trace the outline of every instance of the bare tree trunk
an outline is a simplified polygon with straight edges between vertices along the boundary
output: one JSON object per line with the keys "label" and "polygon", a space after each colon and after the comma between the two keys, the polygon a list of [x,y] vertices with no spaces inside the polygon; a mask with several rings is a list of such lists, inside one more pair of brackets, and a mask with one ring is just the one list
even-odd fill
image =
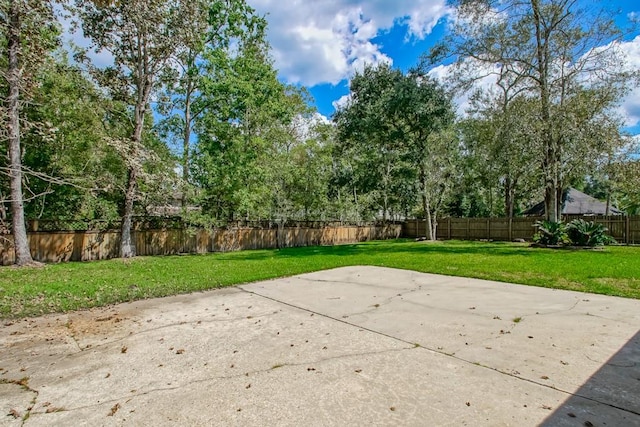
{"label": "bare tree trunk", "polygon": [[184,120],[183,145],[182,168],[182,174],[185,187],[182,191],[181,200],[181,204],[184,209],[187,203],[186,185],[189,181],[190,173],[189,162],[190,164],[190,146],[191,124],[192,117],[191,114],[191,97],[193,89],[193,83],[191,77],[188,78],[186,93],[184,111]]}
{"label": "bare tree trunk", "polygon": [[432,241],[436,241],[437,239],[437,228],[438,224],[437,219],[437,212],[434,211],[431,215],[431,219],[430,232],[431,232],[430,239]]}
{"label": "bare tree trunk", "polygon": [[543,139],[544,143],[544,160],[542,164],[545,178],[545,215],[547,220],[555,222],[559,222],[558,201],[558,155],[557,142],[554,137],[551,120],[548,71],[549,63],[548,40],[543,40],[546,35],[544,24],[540,15],[540,5],[539,0],[531,0],[532,7],[536,32],[536,39],[537,69],[539,77],[538,85],[540,90],[541,112],[541,118],[543,123],[544,129]]}
{"label": "bare tree trunk", "polygon": [[[428,218],[429,214],[429,208],[427,196],[426,181],[426,174],[425,169],[423,164],[421,164],[419,173],[420,179],[420,185],[422,204],[424,219],[430,223],[430,218]],[[425,227],[425,238],[431,238],[430,232],[428,233]]]}
{"label": "bare tree trunk", "polygon": [[127,181],[127,189],[125,195],[125,204],[122,218],[121,239],[121,258],[130,258],[136,256],[136,251],[135,242],[133,241],[131,229],[132,229],[133,206],[137,189],[137,174],[134,168],[130,168],[128,172]]}
{"label": "bare tree trunk", "polygon": [[430,206],[427,200],[425,207],[426,205],[426,210],[425,210],[427,222],[428,232],[428,236],[426,236],[430,239],[428,240],[435,241],[434,237],[435,233],[434,232]]}
{"label": "bare tree trunk", "polygon": [[140,34],[136,40],[138,53],[134,79],[136,92],[136,101],[134,111],[134,128],[131,140],[131,146],[127,153],[129,158],[125,159],[128,164],[127,187],[125,194],[124,208],[122,221],[120,253],[122,258],[136,257],[135,241],[132,237],[132,220],[134,204],[137,194],[137,181],[140,170],[139,155],[142,148],[142,137],[146,112],[153,85],[154,74],[152,69],[148,41],[144,34]]}
{"label": "bare tree trunk", "polygon": [[506,216],[510,219],[514,217],[515,203],[515,195],[516,191],[517,179],[512,179],[511,177],[507,177],[505,181],[505,212]]}
{"label": "bare tree trunk", "polygon": [[24,215],[24,204],[22,188],[22,166],[19,118],[20,108],[19,104],[21,71],[20,70],[20,13],[18,1],[11,1],[9,12],[9,28],[7,41],[8,59],[7,81],[9,88],[9,93],[7,99],[9,157],[10,161],[10,188],[12,223],[12,231],[14,239],[15,264],[21,266],[32,264],[33,260],[29,248]]}

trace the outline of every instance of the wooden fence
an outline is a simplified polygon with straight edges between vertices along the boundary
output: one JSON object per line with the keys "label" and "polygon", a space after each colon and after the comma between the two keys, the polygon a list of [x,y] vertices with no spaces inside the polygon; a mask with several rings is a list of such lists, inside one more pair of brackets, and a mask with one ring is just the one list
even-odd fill
{"label": "wooden fence", "polygon": [[[281,230],[270,228],[185,229],[181,228],[140,230],[134,232],[137,255],[168,255],[194,253],[223,252],[253,249],[267,249],[280,247],[290,247],[343,244],[374,240],[392,239],[400,236],[402,225],[398,224],[385,225],[324,227],[320,228],[302,227],[286,227]],[[32,232],[28,233],[30,248],[34,260],[50,263],[70,261],[88,261],[114,258],[119,255],[120,233],[111,229],[110,231],[84,231]],[[11,235],[5,235],[0,242],[0,261],[2,265],[11,265],[14,261],[13,241]]]}
{"label": "wooden fence", "polygon": [[[479,240],[512,241],[517,239],[532,240],[535,231],[534,222],[544,219],[537,217],[519,217],[511,219],[503,218],[444,218],[438,221],[437,238],[443,240]],[[562,218],[566,222],[579,218],[603,224],[608,229],[608,233],[620,243],[631,244],[640,244],[640,216],[588,216],[570,215]],[[402,237],[414,238],[427,236],[427,223],[423,220],[408,220],[403,225]]]}

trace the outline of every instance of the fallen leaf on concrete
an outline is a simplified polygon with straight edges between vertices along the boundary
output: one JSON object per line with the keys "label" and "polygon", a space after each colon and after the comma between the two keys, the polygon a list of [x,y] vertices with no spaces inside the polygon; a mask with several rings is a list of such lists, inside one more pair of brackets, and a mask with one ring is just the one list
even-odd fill
{"label": "fallen leaf on concrete", "polygon": [[542,409],[550,410],[554,409],[550,406],[546,405],[542,405]]}
{"label": "fallen leaf on concrete", "polygon": [[118,403],[116,403],[111,409],[108,415],[109,416],[113,416],[120,408],[120,404]]}
{"label": "fallen leaf on concrete", "polygon": [[176,354],[182,354],[186,351],[183,349],[178,349],[176,352]]}
{"label": "fallen leaf on concrete", "polygon": [[56,407],[50,407],[46,409],[45,413],[51,413],[60,412],[64,411],[64,408]]}
{"label": "fallen leaf on concrete", "polygon": [[544,380],[548,380],[549,378],[548,376],[544,375],[540,377],[540,378]]}
{"label": "fallen leaf on concrete", "polygon": [[465,402],[466,406],[470,406],[471,405],[470,402],[466,402],[466,404]]}
{"label": "fallen leaf on concrete", "polygon": [[21,418],[21,414],[15,409],[11,409],[9,412],[8,416],[12,416],[16,419]]}
{"label": "fallen leaf on concrete", "polygon": [[123,354],[127,352],[128,348],[126,346],[122,346],[121,350],[121,354],[122,352]]}

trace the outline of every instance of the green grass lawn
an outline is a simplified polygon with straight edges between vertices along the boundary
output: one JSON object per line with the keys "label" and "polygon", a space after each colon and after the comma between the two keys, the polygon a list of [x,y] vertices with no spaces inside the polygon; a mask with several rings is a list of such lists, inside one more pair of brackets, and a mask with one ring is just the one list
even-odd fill
{"label": "green grass lawn", "polygon": [[29,316],[80,309],[139,299],[184,293],[350,265],[374,265],[450,275],[470,277],[636,298],[640,298],[640,247],[611,246],[599,251],[559,250],[532,248],[525,244],[468,242],[453,241],[432,243],[397,240],[328,247],[312,247],[210,254],[157,257],[142,257],[127,261],[119,260],[48,265],[43,268],[18,269],[13,267],[0,267],[0,318]]}

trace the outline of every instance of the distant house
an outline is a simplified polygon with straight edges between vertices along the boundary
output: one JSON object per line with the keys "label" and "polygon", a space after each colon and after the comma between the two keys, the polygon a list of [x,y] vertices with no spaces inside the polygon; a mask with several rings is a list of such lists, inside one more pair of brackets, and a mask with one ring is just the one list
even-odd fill
{"label": "distant house", "polygon": [[[607,207],[606,203],[577,190],[573,188],[570,188],[563,193],[562,215],[607,215]],[[522,214],[526,216],[545,216],[545,205],[543,201],[528,209]],[[622,215],[625,213],[610,205],[608,215]]]}

